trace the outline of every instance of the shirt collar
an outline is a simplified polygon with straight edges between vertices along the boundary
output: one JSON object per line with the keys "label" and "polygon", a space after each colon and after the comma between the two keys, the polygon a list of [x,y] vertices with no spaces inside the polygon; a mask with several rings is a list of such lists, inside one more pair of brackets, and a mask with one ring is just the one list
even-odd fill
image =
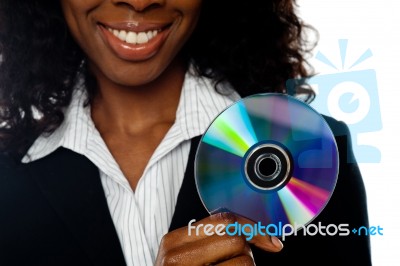
{"label": "shirt collar", "polygon": [[220,87],[222,93],[218,93],[215,88],[215,83],[210,79],[202,77],[197,77],[190,69],[186,75],[183,87],[180,100],[177,111],[176,119],[175,123],[180,126],[182,134],[185,139],[191,139],[204,133],[214,119],[225,109],[237,100],[239,99],[239,95],[227,84]]}
{"label": "shirt collar", "polygon": [[[231,89],[227,84],[221,87],[224,93],[218,93],[215,89],[215,83],[210,79],[203,77],[199,77],[193,73],[193,69],[191,68],[186,73],[176,114],[176,119],[167,136],[175,138],[174,142],[188,140],[204,133],[216,116],[239,98],[238,94]],[[69,149],[81,154],[85,154],[84,150],[90,140],[91,133],[100,135],[93,123],[90,112],[90,107],[84,105],[87,99],[87,95],[83,79],[80,79],[74,88],[72,99],[70,104],[64,113],[65,118],[61,125],[50,135],[41,135],[32,145],[22,160],[23,163],[28,163],[42,158],[53,152],[60,147]],[[159,145],[173,145],[171,141],[163,142]]]}
{"label": "shirt collar", "polygon": [[84,87],[84,83],[83,79],[80,79],[74,87],[71,102],[64,112],[64,120],[58,128],[52,134],[43,134],[38,137],[22,159],[23,164],[43,158],[60,147],[68,148],[72,150],[76,150],[75,147],[79,147],[78,142],[80,140],[75,137],[79,127],[83,133],[90,128],[90,109],[83,104],[87,100],[87,95]]}

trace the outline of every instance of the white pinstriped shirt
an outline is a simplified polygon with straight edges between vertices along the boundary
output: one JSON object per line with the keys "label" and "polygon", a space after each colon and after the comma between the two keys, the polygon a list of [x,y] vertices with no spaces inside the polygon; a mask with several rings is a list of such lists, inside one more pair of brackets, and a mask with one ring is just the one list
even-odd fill
{"label": "white pinstriped shirt", "polygon": [[176,120],[152,155],[134,192],[102,139],[91,118],[89,106],[84,108],[83,104],[86,98],[86,93],[81,81],[75,88],[71,104],[65,112],[65,120],[57,130],[48,137],[42,136],[37,139],[21,161],[25,163],[37,160],[51,153],[61,146],[85,156],[95,164],[99,169],[100,176],[111,215],[120,241],[127,265],[134,266],[153,265],[156,257],[161,239],[168,231],[186,168],[190,147],[190,139],[203,134],[214,118],[223,110],[239,98],[234,92],[227,96],[216,93],[213,84],[209,79],[196,77],[188,71],[185,77],[180,99],[176,114]]}

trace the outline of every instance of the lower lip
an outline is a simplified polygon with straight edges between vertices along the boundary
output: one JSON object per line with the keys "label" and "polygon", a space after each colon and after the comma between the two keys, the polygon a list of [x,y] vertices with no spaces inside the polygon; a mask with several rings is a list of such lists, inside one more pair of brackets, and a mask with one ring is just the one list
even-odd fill
{"label": "lower lip", "polygon": [[118,57],[125,60],[134,61],[143,61],[149,59],[155,55],[160,50],[166,39],[170,31],[169,28],[158,32],[156,36],[146,43],[142,44],[130,44],[125,42],[121,40],[103,26],[99,25],[99,27],[102,33],[102,36],[105,42]]}

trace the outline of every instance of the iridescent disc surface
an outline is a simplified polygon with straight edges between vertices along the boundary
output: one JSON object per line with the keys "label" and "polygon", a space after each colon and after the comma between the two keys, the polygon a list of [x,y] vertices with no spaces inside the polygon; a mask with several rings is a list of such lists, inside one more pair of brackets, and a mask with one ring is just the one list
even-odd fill
{"label": "iridescent disc surface", "polygon": [[[274,93],[267,93],[254,95],[240,100],[221,113],[212,123],[201,139],[196,155],[195,168],[195,174],[197,189],[205,207],[210,213],[214,213],[227,210],[257,222],[265,224],[279,224],[306,225],[314,219],[323,209],[329,200],[336,184],[338,172],[338,154],[335,139],[328,125],[320,114],[308,105],[293,97]],[[251,161],[251,157],[258,148],[271,144],[288,153],[290,171],[285,182],[273,189],[263,189],[249,181],[247,170],[259,167],[247,167],[247,162]],[[273,163],[274,171],[284,171]],[[264,168],[268,169],[271,164],[265,164]],[[261,161],[257,157],[254,161]]]}

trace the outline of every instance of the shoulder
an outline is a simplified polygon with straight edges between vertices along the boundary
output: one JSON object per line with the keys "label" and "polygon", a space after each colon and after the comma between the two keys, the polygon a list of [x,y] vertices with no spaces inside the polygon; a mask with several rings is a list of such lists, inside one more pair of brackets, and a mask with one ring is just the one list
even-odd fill
{"label": "shoulder", "polygon": [[356,163],[356,159],[353,152],[352,146],[352,142],[351,133],[347,124],[342,121],[339,121],[332,117],[324,115],[321,115],[327,123],[331,130],[335,138],[340,158],[341,163]]}
{"label": "shoulder", "polygon": [[55,171],[61,171],[64,169],[60,166],[71,167],[74,169],[79,169],[84,166],[88,164],[89,160],[85,157],[68,149],[64,148],[59,148],[40,159],[27,163],[22,163],[22,157],[13,156],[8,154],[0,153],[0,183],[8,182],[9,181],[16,177],[24,177],[28,175],[37,174],[39,175],[41,171],[48,171],[45,169],[51,169]]}
{"label": "shoulder", "polygon": [[18,163],[18,158],[16,158],[10,155],[2,153],[0,153],[0,178],[5,176],[7,174],[15,172],[18,168],[19,162]]}
{"label": "shoulder", "polygon": [[324,115],[322,115],[322,116],[329,126],[335,136],[349,136],[350,134],[349,128],[348,127],[343,121],[339,121],[332,117]]}

